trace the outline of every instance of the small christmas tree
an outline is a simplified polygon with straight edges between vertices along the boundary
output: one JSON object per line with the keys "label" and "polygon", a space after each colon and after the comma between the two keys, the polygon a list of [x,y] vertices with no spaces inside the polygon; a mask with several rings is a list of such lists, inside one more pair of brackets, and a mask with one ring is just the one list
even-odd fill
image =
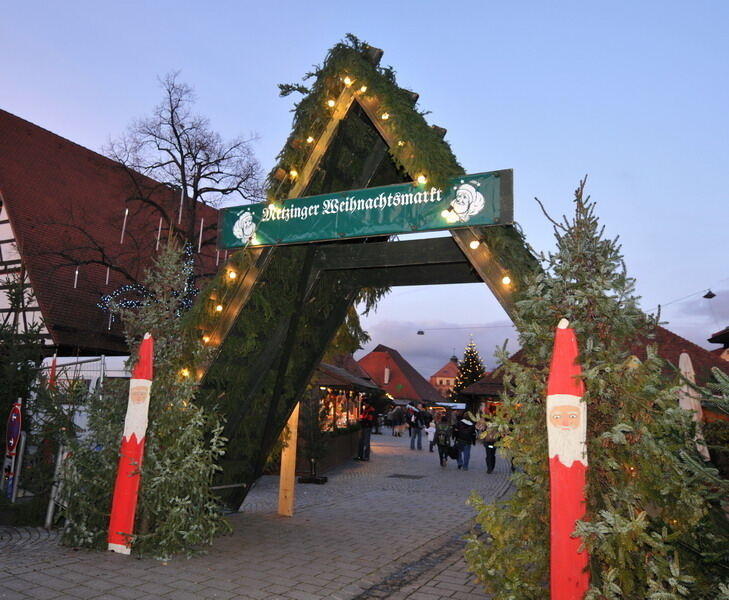
{"label": "small christmas tree", "polygon": [[[218,503],[210,488],[216,461],[223,452],[222,425],[216,417],[195,404],[195,365],[204,360],[207,349],[197,340],[191,338],[184,324],[184,313],[188,305],[192,264],[174,243],[170,243],[160,254],[145,278],[143,298],[128,303],[137,307],[116,307],[124,322],[129,346],[134,356],[144,333],[149,331],[155,339],[153,384],[152,389],[133,550],[163,559],[177,553],[190,554],[203,544],[210,544],[214,536],[229,527],[222,517]],[[129,383],[112,381],[93,397],[88,409],[90,430],[83,439],[72,443],[73,456],[65,484],[67,493],[66,525],[63,542],[72,545],[105,548],[108,520]]]}
{"label": "small christmas tree", "polygon": [[485,374],[484,366],[474,341],[472,338],[465,348],[463,360],[459,362],[457,377],[453,388],[450,392],[449,397],[449,401],[456,401],[460,396],[460,392],[467,387],[483,378]]}
{"label": "small christmas tree", "polygon": [[575,194],[575,216],[571,222],[555,223],[557,252],[545,258],[546,271],[534,276],[516,307],[522,352],[518,364],[502,355],[505,391],[496,420],[502,435],[500,446],[514,459],[514,493],[508,501],[494,506],[473,495],[478,521],[486,537],[472,536],[466,549],[468,563],[495,600],[546,598],[549,583],[549,485],[545,404],[545,387],[555,327],[562,316],[574,327],[580,347],[587,412],[587,510],[585,519],[575,527],[590,554],[591,586],[587,600],[709,598],[728,597],[729,590],[721,583],[729,577],[727,519],[720,502],[729,496],[729,485],[698,457],[693,438],[695,429],[689,413],[678,407],[678,379],[650,347],[643,363],[631,356],[630,348],[641,339],[650,341],[655,323],[640,311],[616,241],[604,239],[594,212],[594,204],[583,198],[583,181]]}

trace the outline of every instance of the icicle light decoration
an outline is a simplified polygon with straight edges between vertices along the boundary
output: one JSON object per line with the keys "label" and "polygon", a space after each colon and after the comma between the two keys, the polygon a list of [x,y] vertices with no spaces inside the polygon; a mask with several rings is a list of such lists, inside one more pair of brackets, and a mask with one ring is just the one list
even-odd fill
{"label": "icicle light decoration", "polygon": [[182,219],[183,204],[184,198],[184,186],[182,186],[181,189],[180,203],[179,207],[178,216],[178,224],[180,224]]}
{"label": "icicle light decoration", "polygon": [[73,286],[75,290],[77,287],[79,271],[79,266],[76,266],[74,280],[74,284]]}
{"label": "icicle light decoration", "polygon": [[159,250],[160,239],[161,235],[161,231],[163,219],[164,218],[160,217],[157,234],[155,251]]}
{"label": "icicle light decoration", "polygon": [[105,285],[107,285],[109,284],[110,274],[110,268],[108,265],[106,271]]}
{"label": "icicle light decoration", "polygon": [[120,240],[120,244],[123,244],[126,226],[127,222],[128,214],[128,208],[125,208],[123,223]]}
{"label": "icicle light decoration", "polygon": [[201,249],[203,235],[204,225],[204,218],[201,218],[200,231],[198,245],[197,252],[200,253]]}

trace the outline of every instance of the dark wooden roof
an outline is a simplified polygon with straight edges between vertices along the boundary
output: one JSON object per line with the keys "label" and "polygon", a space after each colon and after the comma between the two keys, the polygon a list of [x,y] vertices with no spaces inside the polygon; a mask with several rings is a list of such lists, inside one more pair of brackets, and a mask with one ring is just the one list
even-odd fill
{"label": "dark wooden roof", "polygon": [[729,327],[724,328],[724,329],[713,334],[708,340],[711,343],[722,344],[724,348],[729,347]]}
{"label": "dark wooden roof", "polygon": [[[126,349],[120,324],[116,323],[108,330],[108,315],[96,305],[102,296],[134,280],[140,280],[154,255],[160,212],[149,205],[132,199],[136,191],[131,174],[113,161],[0,109],[0,200],[6,208],[20,253],[47,327],[55,345],[63,352],[102,353],[125,353]],[[204,253],[196,259],[196,271],[199,275],[216,271],[215,231],[217,210],[199,205],[197,219],[205,218]],[[174,219],[178,213],[179,193],[134,173],[137,184],[154,191],[151,196],[161,210]],[[105,265],[94,263],[103,255],[112,266],[107,285]],[[124,243],[120,243],[125,208],[129,208]],[[76,266],[78,266],[78,283],[74,288]],[[162,227],[163,240],[167,233],[166,223]]]}
{"label": "dark wooden roof", "polygon": [[315,375],[314,380],[315,385],[333,387],[350,387],[358,391],[373,393],[375,392],[382,391],[374,382],[368,378],[361,378],[342,368],[326,363],[320,363]]}

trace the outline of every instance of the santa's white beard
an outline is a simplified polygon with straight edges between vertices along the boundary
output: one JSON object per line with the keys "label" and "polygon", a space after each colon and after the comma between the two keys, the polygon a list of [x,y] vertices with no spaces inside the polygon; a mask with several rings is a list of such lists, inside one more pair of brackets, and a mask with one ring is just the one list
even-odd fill
{"label": "santa's white beard", "polygon": [[[562,394],[554,394],[547,397],[547,417],[548,451],[550,458],[558,457],[563,464],[568,467],[572,466],[573,462],[578,461],[587,466],[586,439],[586,404],[577,396]],[[579,407],[580,415],[578,426],[573,429],[560,428],[550,422],[549,415],[554,407],[569,405]]]}

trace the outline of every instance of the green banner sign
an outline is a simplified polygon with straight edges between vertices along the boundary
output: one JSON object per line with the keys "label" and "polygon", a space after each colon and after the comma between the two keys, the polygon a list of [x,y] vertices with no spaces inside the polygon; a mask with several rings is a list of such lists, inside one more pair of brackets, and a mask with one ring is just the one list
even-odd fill
{"label": "green banner sign", "polygon": [[512,170],[504,170],[463,176],[450,180],[447,187],[440,188],[423,184],[410,183],[292,199],[282,203],[270,204],[261,203],[222,209],[219,217],[218,246],[225,249],[246,246],[262,246],[310,242],[388,234],[398,234],[425,231],[510,223],[512,218]]}

